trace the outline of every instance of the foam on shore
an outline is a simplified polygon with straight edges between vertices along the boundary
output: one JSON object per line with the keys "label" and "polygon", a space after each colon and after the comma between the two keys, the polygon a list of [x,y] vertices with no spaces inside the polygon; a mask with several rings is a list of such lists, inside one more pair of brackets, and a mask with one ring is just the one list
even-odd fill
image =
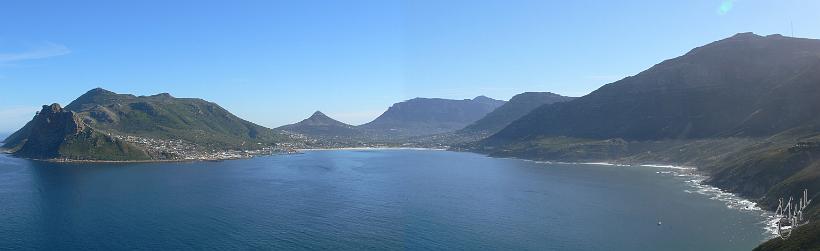
{"label": "foam on shore", "polygon": [[573,163],[573,164],[592,165],[596,165],[611,166],[615,166],[624,167],[631,166],[629,165],[623,164],[619,164],[604,162],[584,162],[582,163]]}
{"label": "foam on shore", "polygon": [[761,208],[754,202],[732,193],[726,192],[716,187],[706,184],[705,180],[709,177],[702,174],[698,173],[694,167],[690,167],[667,165],[639,165],[646,167],[652,167],[670,169],[665,171],[658,171],[655,173],[662,174],[671,175],[684,178],[686,183],[691,188],[683,191],[689,193],[695,193],[707,196],[711,199],[723,202],[727,208],[759,214],[765,219],[761,223],[764,227],[764,234],[768,238],[773,238],[777,236],[777,219],[774,213]]}
{"label": "foam on shore", "polygon": [[764,234],[769,239],[777,236],[777,219],[774,213],[761,208],[754,202],[732,193],[726,192],[718,188],[704,183],[708,176],[698,172],[696,167],[656,164],[627,165],[605,162],[583,162],[579,163],[538,161],[519,159],[532,162],[551,164],[571,164],[594,165],[621,167],[643,167],[662,168],[667,170],[656,171],[657,174],[669,175],[683,178],[690,189],[683,190],[684,192],[701,194],[709,197],[709,199],[716,200],[724,203],[727,208],[759,214],[765,219],[761,223],[764,227]]}

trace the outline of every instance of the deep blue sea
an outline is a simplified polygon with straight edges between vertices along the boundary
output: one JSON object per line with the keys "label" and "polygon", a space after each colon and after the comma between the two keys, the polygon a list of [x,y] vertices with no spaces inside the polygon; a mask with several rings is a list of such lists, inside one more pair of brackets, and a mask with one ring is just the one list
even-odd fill
{"label": "deep blue sea", "polygon": [[302,154],[261,157],[251,159],[215,162],[116,164],[72,164],[31,161],[0,155],[0,249],[21,250],[47,249],[52,250],[229,250],[320,249],[343,250],[650,250],[749,250],[765,239],[760,211],[728,208],[727,203],[694,191],[689,177],[675,176],[662,167],[613,166],[582,164],[549,164],[510,159],[497,159],[470,153],[423,150],[340,150],[336,151],[309,151]]}

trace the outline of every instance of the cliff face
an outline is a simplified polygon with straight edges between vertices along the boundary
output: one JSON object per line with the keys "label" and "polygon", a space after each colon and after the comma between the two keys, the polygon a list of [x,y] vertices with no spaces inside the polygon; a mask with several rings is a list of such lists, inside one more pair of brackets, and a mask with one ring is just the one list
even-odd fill
{"label": "cliff face", "polygon": [[64,109],[57,103],[50,105],[44,105],[34,118],[21,129],[9,137],[3,146],[16,156],[37,159],[47,159],[66,158],[76,160],[145,160],[150,158],[144,150],[130,144],[113,138],[103,133],[98,132],[83,122],[81,116],[74,112]]}
{"label": "cliff face", "polygon": [[58,156],[60,147],[65,141],[67,137],[79,134],[87,128],[75,113],[64,109],[57,103],[50,105],[44,105],[34,118],[20,130],[9,137],[6,141],[4,147],[10,149],[16,154],[27,157],[38,158],[53,158]]}

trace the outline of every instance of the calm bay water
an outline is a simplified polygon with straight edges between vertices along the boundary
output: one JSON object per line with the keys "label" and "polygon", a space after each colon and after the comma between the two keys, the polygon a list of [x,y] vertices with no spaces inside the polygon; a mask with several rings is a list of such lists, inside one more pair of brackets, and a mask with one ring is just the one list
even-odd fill
{"label": "calm bay water", "polygon": [[120,164],[60,164],[23,160],[0,155],[0,249],[28,250],[32,249],[105,250],[136,249],[332,249],[597,250],[750,250],[765,238],[759,212],[737,210],[701,194],[685,192],[691,189],[684,178],[664,174],[663,168],[537,163],[518,160],[488,158],[477,154],[418,150],[313,151],[302,154],[217,162]]}

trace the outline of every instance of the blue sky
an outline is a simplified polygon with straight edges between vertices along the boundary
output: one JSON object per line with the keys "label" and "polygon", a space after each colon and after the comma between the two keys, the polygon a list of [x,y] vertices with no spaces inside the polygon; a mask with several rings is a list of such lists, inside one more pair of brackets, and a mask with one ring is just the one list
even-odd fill
{"label": "blue sky", "polygon": [[270,127],[299,121],[318,109],[347,123],[360,124],[372,120],[393,103],[415,97],[471,98],[480,95],[505,100],[518,93],[528,91],[548,91],[580,97],[602,85],[639,72],[663,60],[681,55],[692,48],[742,32],[792,34],[799,37],[820,38],[820,1],[716,0],[670,1],[421,1],[283,1],[25,1],[4,1],[0,6],[0,132],[14,131],[31,118],[40,105],[56,102],[64,105],[91,88],[101,87],[120,93],[143,95],[168,92],[178,97],[199,97],[218,103],[243,118]]}

